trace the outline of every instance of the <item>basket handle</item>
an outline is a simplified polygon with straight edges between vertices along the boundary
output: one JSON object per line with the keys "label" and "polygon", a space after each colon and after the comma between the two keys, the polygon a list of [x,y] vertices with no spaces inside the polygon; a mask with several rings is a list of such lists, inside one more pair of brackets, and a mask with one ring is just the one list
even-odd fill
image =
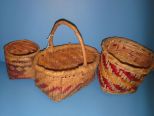
{"label": "basket handle", "polygon": [[72,29],[75,33],[76,36],[80,43],[83,55],[84,65],[85,66],[87,66],[87,62],[85,50],[84,42],[80,33],[76,26],[70,22],[64,19],[59,19],[61,20],[56,21],[51,31],[48,39],[49,47],[52,47],[50,48],[54,49],[53,40],[54,35],[57,28],[61,25],[65,25]]}

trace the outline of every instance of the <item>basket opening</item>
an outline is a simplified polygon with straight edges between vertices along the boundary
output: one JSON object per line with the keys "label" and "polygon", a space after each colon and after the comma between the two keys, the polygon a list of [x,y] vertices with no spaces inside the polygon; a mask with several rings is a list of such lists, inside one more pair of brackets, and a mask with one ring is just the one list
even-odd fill
{"label": "basket opening", "polygon": [[103,48],[107,50],[108,52],[109,53],[121,62],[134,67],[141,68],[147,68],[151,66],[153,58],[153,55],[151,51],[146,48],[145,48],[137,43],[136,43],[133,41],[126,39],[117,38],[113,38],[113,39],[106,40],[103,45]]}
{"label": "basket opening", "polygon": [[[38,59],[38,65],[47,69],[56,71],[69,70],[74,69],[78,67],[83,65],[83,57],[82,52],[80,46],[76,47],[68,47],[61,49],[56,50],[54,47],[54,52],[45,52],[42,54],[41,55]],[[91,64],[91,63],[95,62],[97,55],[94,51],[91,50],[86,48],[85,51],[86,49],[87,60],[87,64]]]}
{"label": "basket opening", "polygon": [[39,48],[37,44],[29,40],[19,40],[12,42],[6,45],[5,50],[6,51],[10,53],[11,54],[19,56],[26,55],[27,55],[37,52]]}

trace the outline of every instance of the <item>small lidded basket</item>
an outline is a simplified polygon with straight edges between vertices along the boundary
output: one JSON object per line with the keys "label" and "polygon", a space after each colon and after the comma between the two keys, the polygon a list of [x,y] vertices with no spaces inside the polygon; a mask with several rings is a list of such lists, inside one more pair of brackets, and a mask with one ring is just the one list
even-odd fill
{"label": "small lidded basket", "polygon": [[[36,76],[35,80],[36,86],[38,86],[48,97],[57,102],[71,95],[72,95],[82,88],[87,85],[92,81],[94,77],[95,71],[99,62],[99,55],[96,49],[90,46],[85,45],[79,31],[75,25],[68,21],[63,19],[61,19],[56,22],[53,27],[50,34],[49,39],[49,46],[44,50],[39,52],[36,56],[34,60],[34,67],[36,71]],[[68,44],[56,46],[53,45],[53,37],[55,33],[56,29],[61,25],[65,25],[72,29],[74,32],[80,44]]]}
{"label": "small lidded basket", "polygon": [[34,56],[38,53],[39,49],[39,46],[35,43],[29,40],[18,40],[11,42],[4,46],[5,58],[8,74],[11,80],[12,79],[16,79],[23,78],[21,79],[28,78],[32,78],[36,75],[34,75],[34,71],[32,67]]}
{"label": "small lidded basket", "polygon": [[150,70],[154,68],[154,53],[148,49],[137,43],[131,40],[125,38],[119,37],[112,37],[105,39],[102,44],[103,52],[102,50],[99,66],[99,79],[101,86],[102,89],[106,92],[114,94],[119,94],[132,93],[136,91],[138,86],[142,82],[144,78],[150,71]]}

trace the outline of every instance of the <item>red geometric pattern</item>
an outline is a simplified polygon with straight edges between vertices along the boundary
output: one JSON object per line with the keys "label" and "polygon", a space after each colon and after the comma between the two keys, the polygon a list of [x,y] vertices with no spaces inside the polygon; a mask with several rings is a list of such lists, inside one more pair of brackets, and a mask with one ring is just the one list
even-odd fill
{"label": "red geometric pattern", "polygon": [[[108,61],[109,63],[110,68],[111,66],[112,71],[115,75],[120,77],[120,75],[121,77],[120,72],[124,74],[127,78],[129,81],[129,82],[132,81],[140,82],[140,79],[136,78],[137,77],[133,74],[132,74],[129,72],[125,70],[120,68],[119,70],[114,64],[113,64]],[[106,69],[108,69],[107,64],[107,62],[104,54],[102,54],[102,60],[104,65]]]}
{"label": "red geometric pattern", "polygon": [[[137,87],[136,85],[132,86],[131,88],[123,87],[119,84],[116,84],[112,82],[102,75],[105,75],[103,74],[102,73],[102,68],[103,68],[108,71],[109,71],[109,67],[111,70],[110,74],[111,73],[114,73],[115,74],[117,78],[119,78],[124,81],[126,82],[130,82],[132,81],[136,82],[140,82],[141,80],[137,78],[136,77],[136,76],[129,72],[121,68],[120,69],[116,67],[117,66],[108,61],[107,60],[104,54],[102,54],[101,63],[99,64],[98,71],[98,77],[100,84],[103,89],[103,90],[107,91],[111,93],[128,93],[136,91]],[[121,75],[121,74],[125,75],[125,76],[127,79],[122,78]]]}
{"label": "red geometric pattern", "polygon": [[50,88],[52,89],[46,90],[45,90],[45,89],[49,87],[50,86],[44,83],[39,84],[39,80],[37,78],[35,81],[37,86],[39,86],[43,91],[44,89],[45,91],[45,93],[49,95],[51,93],[56,92],[60,92],[61,94],[65,94],[65,96],[69,95],[75,91],[81,88],[81,87],[83,83],[79,83],[79,84],[73,87],[72,85],[68,85],[67,87],[63,88],[61,86],[57,86]]}

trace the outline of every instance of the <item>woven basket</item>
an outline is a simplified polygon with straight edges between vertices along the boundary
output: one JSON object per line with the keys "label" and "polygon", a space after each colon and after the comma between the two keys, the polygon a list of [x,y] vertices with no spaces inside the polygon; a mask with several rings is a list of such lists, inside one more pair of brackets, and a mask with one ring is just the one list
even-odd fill
{"label": "woven basket", "polygon": [[[49,46],[43,51],[42,51],[38,54],[37,55],[34,60],[34,67],[36,71],[36,77],[35,81],[36,85],[37,86],[46,94],[55,101],[59,101],[69,96],[78,91],[78,90],[84,86],[89,84],[94,77],[96,67],[97,67],[99,60],[99,55],[96,49],[89,46],[84,45],[84,43],[79,31],[76,26],[69,22],[63,19],[62,20],[58,20],[53,27],[49,37]],[[72,29],[75,33],[80,43],[81,44],[67,44],[59,46],[53,46],[53,36],[58,26],[60,26],[61,25],[65,25]]]}
{"label": "woven basket", "polygon": [[102,45],[103,51],[101,55],[99,66],[99,79],[101,86],[102,89],[106,92],[114,94],[119,94],[132,93],[136,91],[139,85],[143,80],[146,74],[147,75],[150,71],[150,70],[154,68],[154,56],[153,52],[135,42],[125,38],[117,37],[110,37],[112,38],[107,38],[103,43]]}
{"label": "woven basket", "polygon": [[11,42],[4,46],[5,58],[8,74],[11,80],[12,79],[18,79],[33,78],[34,76],[34,71],[32,67],[34,56],[38,53],[39,49],[38,45],[29,40],[19,40]]}

